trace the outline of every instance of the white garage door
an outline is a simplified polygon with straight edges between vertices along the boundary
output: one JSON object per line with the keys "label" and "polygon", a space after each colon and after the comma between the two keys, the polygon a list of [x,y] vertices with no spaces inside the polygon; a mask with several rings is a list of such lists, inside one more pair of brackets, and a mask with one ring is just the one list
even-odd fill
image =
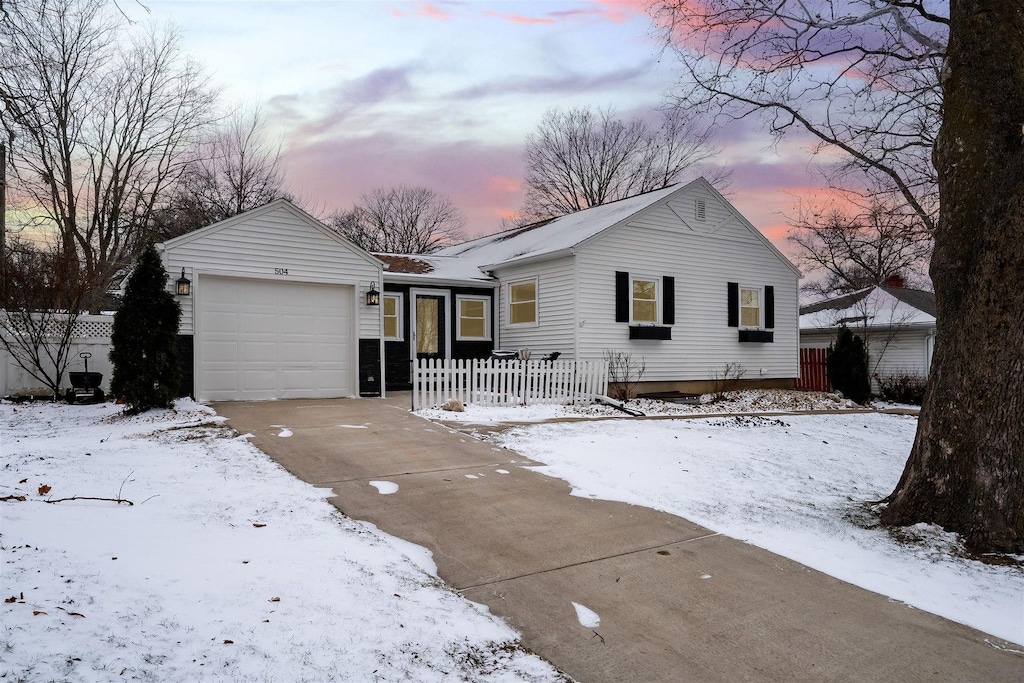
{"label": "white garage door", "polygon": [[197,332],[197,393],[200,400],[263,400],[279,398],[328,398],[354,395],[353,287],[214,277],[201,277],[197,289],[198,321]]}

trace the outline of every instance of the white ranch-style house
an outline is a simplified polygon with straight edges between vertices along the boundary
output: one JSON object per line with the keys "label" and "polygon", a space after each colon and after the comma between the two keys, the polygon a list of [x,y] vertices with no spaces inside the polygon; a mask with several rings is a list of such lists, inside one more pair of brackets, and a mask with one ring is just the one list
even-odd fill
{"label": "white ranch-style house", "polygon": [[191,281],[189,296],[182,296],[180,342],[186,364],[186,385],[199,401],[378,395],[387,389],[409,387],[411,363],[418,358],[487,358],[494,349],[530,349],[534,357],[555,352],[569,360],[600,360],[607,349],[645,360],[644,390],[702,390],[728,362],[743,369],[747,380],[763,386],[791,387],[799,373],[798,270],[703,178],[539,223],[483,237],[427,255],[369,254],[283,199],[159,245],[173,288],[178,277]]}

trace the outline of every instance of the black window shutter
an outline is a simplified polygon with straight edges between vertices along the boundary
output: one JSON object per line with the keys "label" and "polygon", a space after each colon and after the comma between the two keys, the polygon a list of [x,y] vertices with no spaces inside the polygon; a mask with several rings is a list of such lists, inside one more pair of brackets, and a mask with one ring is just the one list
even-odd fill
{"label": "black window shutter", "polygon": [[728,282],[728,327],[739,327],[739,288],[738,283],[732,282]]}
{"label": "black window shutter", "polygon": [[766,285],[764,289],[764,296],[765,300],[764,304],[765,308],[764,317],[764,325],[766,329],[772,329],[775,327],[774,312],[774,287]]}
{"label": "black window shutter", "polygon": [[671,325],[675,324],[675,288],[674,277],[668,276],[663,276],[662,288],[663,290],[663,301],[662,324],[667,325]]}
{"label": "black window shutter", "polygon": [[629,273],[617,271],[615,274],[615,322],[629,322]]}

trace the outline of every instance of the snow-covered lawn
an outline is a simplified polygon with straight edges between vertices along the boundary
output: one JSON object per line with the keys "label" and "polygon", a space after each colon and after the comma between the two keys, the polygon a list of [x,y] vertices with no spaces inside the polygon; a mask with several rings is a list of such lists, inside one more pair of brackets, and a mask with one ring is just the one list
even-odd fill
{"label": "snow-covered lawn", "polygon": [[[518,634],[480,607],[459,597],[433,576],[429,552],[343,516],[324,499],[331,493],[301,483],[240,437],[225,429],[211,410],[184,400],[175,411],[155,411],[131,418],[121,416],[116,406],[0,405],[0,516],[2,618],[0,624],[0,680],[303,681],[562,680],[551,666],[518,647]],[[65,500],[75,496],[131,500],[132,505],[101,500]]]}
{"label": "snow-covered lawn", "polygon": [[537,470],[569,481],[577,495],[628,502],[676,514],[727,535],[776,552],[841,579],[1008,640],[1024,645],[1024,570],[1018,567],[995,566],[963,557],[955,536],[921,524],[895,536],[876,526],[863,503],[887,496],[899,479],[914,436],[917,418],[882,414],[835,414],[821,415],[657,421],[628,420],[522,426],[490,438],[544,464]]}
{"label": "snow-covered lawn", "polygon": [[[628,405],[648,415],[655,416],[738,413],[743,412],[785,412],[819,410],[845,410],[862,408],[850,400],[841,398],[837,394],[784,390],[746,390],[727,392],[721,399],[709,394],[701,396],[699,404],[679,404],[647,399],[633,399]],[[523,405],[504,407],[487,407],[470,404],[465,406],[463,412],[454,412],[435,407],[418,410],[417,414],[433,420],[482,424],[495,424],[505,422],[535,422],[554,419],[574,418],[587,419],[623,416],[622,412],[610,406],[601,404],[561,405]]]}

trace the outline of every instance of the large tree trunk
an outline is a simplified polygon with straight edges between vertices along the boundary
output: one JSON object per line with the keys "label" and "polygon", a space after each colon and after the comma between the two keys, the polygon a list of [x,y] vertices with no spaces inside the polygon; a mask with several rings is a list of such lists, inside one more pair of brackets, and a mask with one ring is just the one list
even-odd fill
{"label": "large tree trunk", "polygon": [[938,306],[938,335],[928,388],[913,449],[901,479],[882,514],[883,523],[897,525],[931,522],[962,535],[971,549],[980,552],[1024,552],[1024,8],[1019,0],[953,0],[947,69],[944,79],[944,117],[935,154],[942,205],[931,268]]}

